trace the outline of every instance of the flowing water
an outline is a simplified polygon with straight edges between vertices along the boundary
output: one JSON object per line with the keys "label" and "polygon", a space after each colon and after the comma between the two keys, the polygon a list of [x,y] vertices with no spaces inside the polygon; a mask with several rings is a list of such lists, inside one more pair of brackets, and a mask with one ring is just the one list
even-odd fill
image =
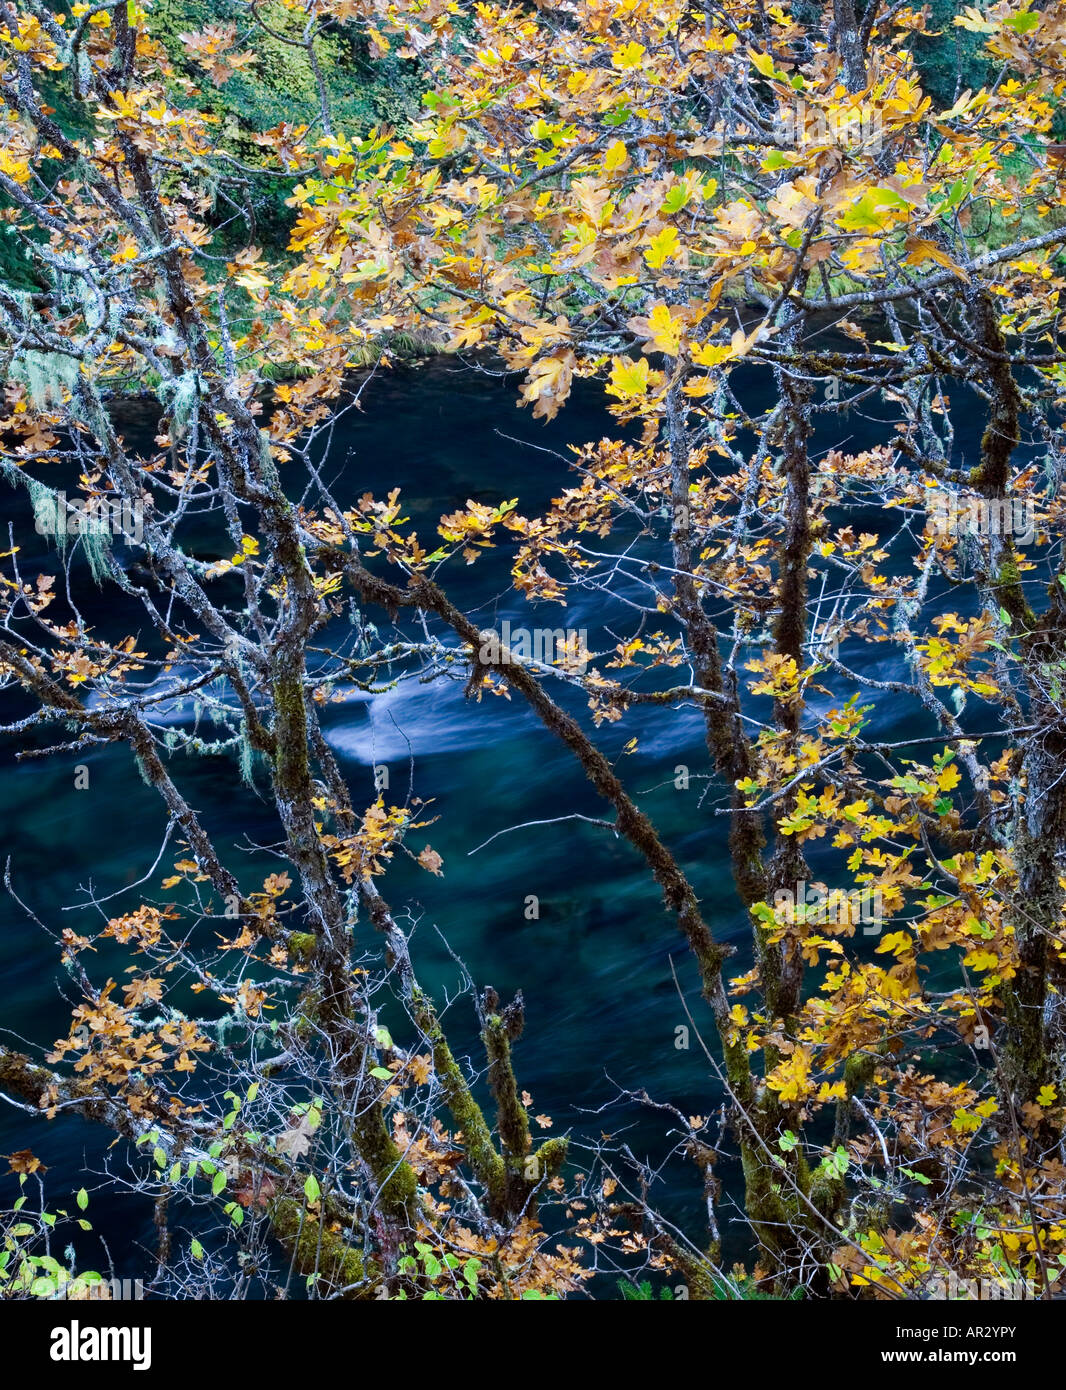
{"label": "flowing water", "polygon": [[[578,820],[510,827],[570,815],[603,816],[604,809],[573,758],[516,699],[467,700],[460,680],[400,684],[386,694],[324,706],[324,718],[358,806],[373,799],[373,765],[389,767],[390,800],[402,801],[409,786],[439,819],[420,836],[443,856],[443,878],[432,877],[400,855],[381,886],[394,910],[418,920],[411,948],[420,980],[441,1001],[456,994],[461,976],[448,948],[462,958],[478,986],[492,984],[504,1000],[523,990],[527,1025],[515,1055],[520,1084],[533,1095],[532,1112],[553,1117],[552,1134],[572,1128],[577,1146],[608,1131],[657,1166],[668,1148],[669,1117],[628,1103],[597,1114],[624,1089],[639,1088],[689,1114],[711,1114],[721,1095],[695,1037],[687,1050],[675,1047],[676,1028],[687,1023],[673,969],[700,1027],[707,1019],[686,950],[641,860],[608,830]],[[15,890],[40,921],[37,925],[5,895],[0,901],[3,1039],[35,1053],[66,1031],[76,990],[47,931],[86,926],[85,887],[103,896],[130,887],[150,871],[166,827],[162,807],[122,747],[16,763],[9,739],[1,749],[0,840]],[[441,359],[376,376],[333,437],[328,472],[341,503],[397,486],[428,550],[438,517],[473,499],[492,504],[513,496],[530,517],[575,479],[567,470],[566,445],[617,433],[596,386],[581,383],[557,421],[546,427],[515,407],[516,383]],[[718,938],[738,945],[729,974],[746,969],[748,928],[734,896],[725,847],[727,820],[714,812],[721,788],[709,785],[701,721],[695,713],[636,710],[618,724],[602,726],[596,737],[690,875]],[[122,1146],[109,1151],[110,1133],[72,1116],[48,1123],[0,1103],[0,1154],[29,1146],[46,1164],[53,1207],[83,1184],[90,1188],[93,1223],[107,1235],[119,1275],[144,1276],[153,1244],[148,1204],[116,1191],[104,1170],[122,1170]],[[580,595],[570,608],[527,607],[510,587],[505,549],[443,574],[446,587],[483,628],[510,618],[514,625],[587,628],[592,649],[613,646],[603,628],[628,633],[625,611]],[[278,832],[264,801],[238,784],[234,762],[177,757],[174,779],[221,844],[271,842]],[[696,1169],[676,1163],[657,1195],[666,1211],[698,1235],[702,1197]],[[874,409],[877,420],[853,413],[818,445],[858,450],[891,437],[889,411]],[[458,996],[445,1015],[456,1048],[479,1056],[470,997]],[[875,727],[887,738],[931,733],[890,703],[877,713]],[[98,620],[119,634],[140,630],[141,618],[112,597]],[[45,553],[31,526],[20,561],[32,579]],[[748,1243],[741,1224],[724,1212],[728,1254],[741,1255]],[[151,421],[134,407],[123,423],[129,440],[151,432]],[[767,404],[766,380],[751,379],[744,390],[749,409]],[[982,423],[974,409],[958,442],[964,453],[974,448]],[[9,493],[10,512],[27,535],[25,497]],[[173,845],[144,891],[151,893],[179,852]],[[90,789],[74,790],[74,762],[90,767]],[[136,905],[135,888],[106,906],[110,915]],[[583,704],[554,681],[552,691],[579,714]],[[674,786],[678,764],[693,773],[688,790]],[[82,566],[87,606],[101,605]],[[539,920],[526,920],[528,896],[539,899]],[[250,863],[269,873],[278,862],[251,855]],[[110,963],[103,951],[92,963],[99,979]],[[374,949],[373,933],[362,928],[359,946]],[[863,529],[883,529],[872,515]]]}

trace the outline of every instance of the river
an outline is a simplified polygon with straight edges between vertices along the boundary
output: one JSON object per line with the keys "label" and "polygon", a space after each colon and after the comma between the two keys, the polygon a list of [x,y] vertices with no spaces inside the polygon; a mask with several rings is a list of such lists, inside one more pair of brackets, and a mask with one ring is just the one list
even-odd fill
{"label": "river", "polygon": [[[642,1088],[688,1114],[708,1114],[721,1098],[697,1041],[675,1047],[685,1014],[672,977],[671,958],[698,1023],[705,1017],[684,945],[636,854],[605,829],[574,820],[501,833],[518,824],[570,814],[603,815],[603,808],[572,757],[516,699],[465,700],[462,683],[441,681],[324,707],[329,735],[359,805],[373,798],[373,764],[389,766],[392,796],[401,801],[408,782],[439,819],[424,835],[443,858],[443,878],[432,877],[399,857],[381,886],[394,909],[418,918],[412,953],[422,982],[442,1001],[457,989],[460,975],[441,938],[465,963],[479,987],[491,983],[504,999],[524,991],[527,1029],[515,1052],[519,1083],[533,1095],[532,1112],[552,1116],[554,1133],[571,1129],[579,1168],[582,1142],[608,1130],[657,1165],[669,1146],[664,1115],[629,1105],[597,1113],[624,1088]],[[424,543],[433,537],[437,518],[473,499],[491,503],[518,496],[520,512],[532,516],[573,479],[560,455],[568,445],[617,433],[597,386],[581,382],[557,421],[545,426],[515,407],[516,383],[443,358],[378,374],[335,432],[329,474],[342,501],[399,487]],[[160,801],[141,781],[128,751],[116,746],[72,757],[14,762],[10,739],[1,747],[0,826],[15,889],[50,930],[85,923],[83,911],[67,911],[90,881],[99,894],[113,893],[148,873],[166,825]],[[707,790],[702,724],[697,714],[636,711],[596,735],[689,873],[719,937],[739,946],[729,973],[747,968],[748,924],[734,897],[725,848],[726,823]],[[47,1185],[53,1209],[83,1184],[90,1189],[93,1224],[108,1236],[119,1276],[142,1277],[153,1245],[149,1205],[117,1190],[104,1171],[123,1167],[109,1134],[80,1119],[37,1120],[5,1104],[0,1107],[0,1153],[30,1147],[48,1166]],[[49,937],[5,896],[0,899],[4,1039],[37,1053],[65,1031],[76,992]],[[594,649],[616,616],[584,597],[568,610],[526,608],[509,586],[507,554],[496,549],[474,566],[453,565],[444,582],[461,607],[481,606],[477,622],[587,628]],[[273,840],[278,830],[263,800],[239,784],[232,762],[177,758],[172,775],[222,845]],[[702,1200],[696,1169],[676,1161],[658,1195],[665,1212],[698,1233]],[[873,420],[853,413],[831,441],[854,451],[891,437],[890,410],[884,406]],[[477,1057],[476,1021],[468,998],[459,997],[446,1013],[453,1044]],[[875,716],[885,738],[927,734],[890,703]],[[111,597],[98,613],[102,627],[137,632],[141,618]],[[750,1245],[741,1221],[724,1212],[727,1258],[740,1258]],[[962,412],[957,443],[964,454],[975,447],[982,425],[978,410]],[[27,535],[28,506],[22,493],[7,492],[10,515]],[[152,428],[142,409],[124,408],[127,438]],[[749,409],[767,403],[767,380],[750,378],[745,388]],[[33,577],[37,537],[30,526],[20,562]],[[90,766],[90,788],[74,789],[74,761]],[[675,768],[684,763],[694,774],[687,790],[675,787]],[[539,899],[539,920],[525,917],[528,896]],[[359,945],[375,948],[374,935],[365,929]],[[3,1200],[14,1195],[15,1178],[8,1176]]]}

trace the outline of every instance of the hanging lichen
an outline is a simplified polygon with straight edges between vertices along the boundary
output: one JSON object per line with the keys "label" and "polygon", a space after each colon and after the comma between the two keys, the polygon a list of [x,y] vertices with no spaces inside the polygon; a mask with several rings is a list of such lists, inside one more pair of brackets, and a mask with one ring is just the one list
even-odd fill
{"label": "hanging lichen", "polygon": [[20,354],[11,368],[10,375],[24,384],[31,404],[35,410],[42,411],[62,406],[66,397],[71,394],[79,374],[79,363],[77,359],[64,353],[41,352],[28,350]]}
{"label": "hanging lichen", "polygon": [[66,518],[59,515],[61,507],[59,493],[33,477],[22,469],[5,460],[0,466],[9,481],[24,488],[29,496],[34,516],[36,532],[45,536],[52,536],[61,552],[65,552],[66,540]]}
{"label": "hanging lichen", "polygon": [[[5,460],[0,462],[0,468],[9,481],[25,488],[30,500],[37,534],[53,539],[60,553],[65,555],[68,538],[68,527],[72,513],[65,494],[49,487],[22,469]],[[89,516],[88,509],[83,507],[80,511],[76,533],[80,540],[94,580],[99,585],[114,574],[111,550],[111,538],[106,513]]]}
{"label": "hanging lichen", "polygon": [[80,531],[80,539],[95,582],[100,585],[103,579],[111,576],[112,560],[110,548],[110,538],[104,526],[100,525],[93,525]]}
{"label": "hanging lichen", "polygon": [[243,783],[251,788],[254,784],[253,772],[254,764],[254,750],[249,739],[247,721],[242,719],[238,738],[240,775]]}
{"label": "hanging lichen", "polygon": [[195,409],[198,398],[198,383],[196,371],[189,371],[174,379],[160,383],[159,394],[169,417],[169,431],[173,441],[179,441],[187,435],[195,413]]}

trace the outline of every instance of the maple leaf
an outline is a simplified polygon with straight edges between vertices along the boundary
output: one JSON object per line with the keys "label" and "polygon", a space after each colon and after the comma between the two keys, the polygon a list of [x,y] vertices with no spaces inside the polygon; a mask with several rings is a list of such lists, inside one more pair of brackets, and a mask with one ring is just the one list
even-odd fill
{"label": "maple leaf", "polygon": [[534,403],[533,416],[550,421],[554,419],[570,392],[573,373],[574,358],[572,353],[568,352],[564,355],[543,358],[532,365],[520,392],[523,403]]}
{"label": "maple leaf", "polygon": [[147,1002],[153,1002],[161,1000],[163,991],[163,979],[157,978],[142,977],[132,981],[124,987],[125,1002],[129,1008],[137,1008]]}
{"label": "maple leaf", "polygon": [[9,1171],[13,1173],[27,1175],[48,1170],[41,1162],[30,1150],[24,1149],[8,1155]]}
{"label": "maple leaf", "polygon": [[625,47],[612,54],[611,62],[614,67],[624,71],[640,67],[644,59],[646,48],[634,40],[628,43]]}
{"label": "maple leaf", "polygon": [[950,255],[934,242],[924,238],[908,237],[905,242],[906,255],[903,263],[910,265],[920,265],[928,261],[932,261],[948,269],[964,282],[969,282],[970,277],[966,271],[954,261]]}
{"label": "maple leaf", "polygon": [[651,369],[648,360],[642,357],[635,362],[625,358],[614,358],[607,388],[608,393],[617,396],[623,401],[646,396],[650,390],[662,383],[663,377],[662,373]]}
{"label": "maple leaf", "polygon": [[651,237],[644,253],[644,259],[650,268],[659,269],[669,260],[675,259],[681,255],[681,248],[676,227],[668,225]]}
{"label": "maple leaf", "polygon": [[809,1079],[809,1058],[803,1049],[797,1049],[792,1056],[787,1058],[774,1069],[767,1078],[767,1085],[778,1093],[782,1102],[797,1101],[804,1099],[812,1089]]}
{"label": "maple leaf", "polygon": [[882,186],[865,190],[851,201],[845,211],[836,218],[837,225],[848,232],[881,231],[908,212],[908,201],[892,188]]}
{"label": "maple leaf", "polygon": [[651,309],[646,318],[638,317],[631,320],[629,326],[636,333],[648,335],[648,340],[643,345],[645,351],[658,351],[671,356],[676,355],[686,330],[687,315],[681,314],[675,315],[665,303],[657,303]]}
{"label": "maple leaf", "polygon": [[299,1160],[310,1150],[314,1128],[311,1119],[312,1111],[307,1111],[297,1119],[295,1123],[275,1139],[275,1151],[284,1155],[295,1161]]}
{"label": "maple leaf", "polygon": [[443,876],[441,867],[443,862],[441,855],[427,844],[418,855],[418,861],[421,866],[436,876]]}
{"label": "maple leaf", "polygon": [[883,937],[876,948],[876,953],[881,954],[892,953],[899,959],[913,952],[914,948],[914,939],[907,933],[901,931],[887,934]]}

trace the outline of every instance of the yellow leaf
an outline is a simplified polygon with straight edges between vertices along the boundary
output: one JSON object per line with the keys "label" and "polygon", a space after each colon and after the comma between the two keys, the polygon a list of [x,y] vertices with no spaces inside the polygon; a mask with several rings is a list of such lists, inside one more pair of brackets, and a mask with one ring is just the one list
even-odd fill
{"label": "yellow leaf", "polygon": [[693,347],[691,351],[691,355],[694,362],[703,366],[715,366],[735,356],[732,345],[701,344]]}
{"label": "yellow leaf", "polygon": [[951,108],[939,114],[937,120],[950,120],[963,114],[971,104],[972,89],[967,88]]}
{"label": "yellow leaf", "polygon": [[996,967],[999,963],[996,955],[985,949],[978,948],[969,953],[964,959],[964,963],[977,971],[987,971]]}
{"label": "yellow leaf", "polygon": [[645,396],[653,385],[657,385],[662,379],[662,373],[651,370],[649,362],[643,357],[634,362],[627,358],[617,357],[613,359],[609,381],[606,389],[608,393],[624,400]]}
{"label": "yellow leaf", "polygon": [[876,947],[876,954],[893,953],[898,960],[913,950],[914,942],[908,933],[901,931],[887,934]]}
{"label": "yellow leaf", "polygon": [[908,237],[905,243],[906,255],[904,263],[910,265],[920,265],[927,261],[932,261],[948,269],[964,282],[968,282],[969,277],[966,271],[961,267],[940,247],[933,242],[924,238]]}
{"label": "yellow leaf", "polygon": [[678,258],[681,251],[677,231],[673,226],[667,226],[652,238],[644,253],[644,258],[649,267],[654,269],[661,268],[667,260]]}
{"label": "yellow leaf", "polygon": [[635,68],[640,66],[646,51],[644,46],[632,40],[626,47],[612,55],[612,65],[619,70],[626,70]]}
{"label": "yellow leaf", "polygon": [[568,353],[565,359],[553,356],[543,358],[533,364],[520,390],[524,402],[534,402],[534,417],[552,420],[569,395],[572,381],[572,354]]}
{"label": "yellow leaf", "polygon": [[684,324],[680,319],[674,318],[668,306],[661,303],[655,305],[648,317],[650,340],[655,349],[669,355],[676,355],[684,330]]}
{"label": "yellow leaf", "polygon": [[764,53],[752,53],[749,55],[753,67],[764,77],[770,78],[775,75],[775,68],[773,59],[771,55]]}

